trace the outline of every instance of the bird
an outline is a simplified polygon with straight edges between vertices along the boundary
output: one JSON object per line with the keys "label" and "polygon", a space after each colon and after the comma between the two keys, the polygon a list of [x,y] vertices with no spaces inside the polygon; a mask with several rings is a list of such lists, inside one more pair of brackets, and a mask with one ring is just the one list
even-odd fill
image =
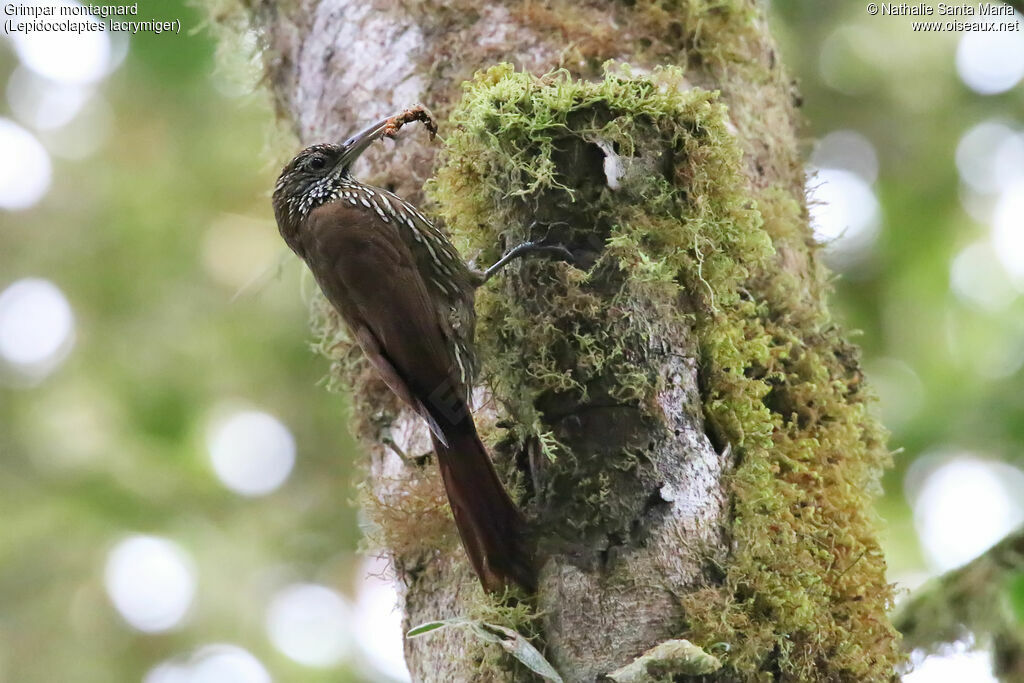
{"label": "bird", "polygon": [[469,408],[469,397],[478,366],[473,343],[476,319],[474,303],[476,289],[512,260],[537,251],[557,252],[568,258],[566,249],[534,242],[521,244],[484,272],[470,268],[444,233],[411,204],[388,190],[363,184],[352,176],[351,166],[373,142],[396,131],[402,114],[379,120],[343,142],[317,144],[300,151],[283,169],[273,190],[272,203],[280,234],[291,250],[305,262],[328,301],[337,310],[364,353],[390,390],[422,417],[429,429],[444,487],[464,549],[483,588],[494,594],[516,586],[531,593],[536,589],[536,572],[525,518],[503,486],[479,436]]}

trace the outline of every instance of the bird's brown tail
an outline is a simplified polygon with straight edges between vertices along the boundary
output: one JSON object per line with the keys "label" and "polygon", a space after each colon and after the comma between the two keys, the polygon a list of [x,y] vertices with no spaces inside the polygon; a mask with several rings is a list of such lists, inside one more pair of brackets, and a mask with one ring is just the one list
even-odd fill
{"label": "bird's brown tail", "polygon": [[435,437],[434,442],[443,481],[464,548],[485,590],[500,593],[506,586],[517,585],[531,593],[536,587],[535,571],[526,531],[525,521],[505,490],[474,427],[469,421],[469,427],[445,434],[448,443],[447,447]]}

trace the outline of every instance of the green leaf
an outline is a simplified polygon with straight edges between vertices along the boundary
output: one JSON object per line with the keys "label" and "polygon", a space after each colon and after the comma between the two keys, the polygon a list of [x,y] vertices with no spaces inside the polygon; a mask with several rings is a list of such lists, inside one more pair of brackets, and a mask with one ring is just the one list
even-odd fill
{"label": "green leaf", "polygon": [[460,626],[466,624],[466,620],[462,618],[453,618],[453,619],[429,621],[416,626],[410,629],[406,634],[406,638],[415,638],[449,626]]}
{"label": "green leaf", "polygon": [[532,671],[547,680],[557,683],[563,683],[563,679],[554,668],[544,657],[527,639],[517,632],[511,629],[497,625],[483,622],[473,622],[471,626],[474,633],[483,640],[496,643]]}
{"label": "green leaf", "polygon": [[406,638],[415,638],[448,627],[469,627],[472,633],[482,640],[497,644],[531,670],[545,679],[557,683],[563,683],[563,680],[554,668],[534,646],[523,636],[514,630],[501,626],[480,621],[469,620],[465,618],[451,618],[453,619],[429,621],[412,628],[406,634]]}

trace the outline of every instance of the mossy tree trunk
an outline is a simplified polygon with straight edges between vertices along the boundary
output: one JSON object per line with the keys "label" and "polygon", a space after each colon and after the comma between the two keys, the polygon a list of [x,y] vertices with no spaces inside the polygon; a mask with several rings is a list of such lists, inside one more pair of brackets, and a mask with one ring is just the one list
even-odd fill
{"label": "mossy tree trunk", "polygon": [[[893,679],[899,649],[885,613],[891,598],[869,506],[887,456],[882,429],[870,418],[856,350],[844,340],[825,308],[826,280],[807,226],[803,172],[796,138],[798,97],[779,60],[761,5],[750,0],[599,2],[249,0],[247,16],[264,38],[267,76],[278,106],[304,144],[341,138],[373,118],[422,101],[440,118],[443,146],[407,131],[397,145],[376,145],[361,173],[364,180],[391,187],[444,221],[464,253],[489,263],[509,244],[546,235],[571,246],[576,263],[524,262],[478,295],[478,340],[485,369],[476,417],[497,463],[537,530],[544,566],[535,610],[501,608],[483,597],[459,548],[434,465],[404,462],[381,442],[387,436],[410,455],[428,452],[425,429],[397,406],[345,339],[337,320],[321,302],[315,318],[336,372],[354,391],[356,425],[370,452],[366,510],[402,581],[407,624],[463,615],[509,625],[531,636],[567,681],[594,681],[669,638],[686,638],[723,662],[706,680],[868,681]],[[529,678],[492,645],[474,642],[465,630],[449,629],[407,643],[408,664],[416,680],[499,680]]]}

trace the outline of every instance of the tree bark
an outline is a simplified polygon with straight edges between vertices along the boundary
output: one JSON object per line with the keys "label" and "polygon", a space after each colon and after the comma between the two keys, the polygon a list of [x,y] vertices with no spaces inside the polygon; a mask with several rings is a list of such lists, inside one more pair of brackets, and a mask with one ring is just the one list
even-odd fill
{"label": "tree bark", "polygon": [[[869,418],[855,349],[845,341],[822,303],[828,286],[806,223],[803,170],[797,147],[798,97],[777,56],[761,5],[750,0],[630,2],[249,0],[246,15],[263,40],[267,79],[281,117],[291,122],[302,145],[343,138],[365,122],[423,101],[440,119],[444,149],[406,131],[398,144],[376,146],[357,173],[442,216],[464,252],[489,260],[519,239],[549,236],[569,245],[576,263],[526,262],[480,295],[479,340],[485,371],[475,416],[499,466],[537,530],[543,565],[537,604],[509,608],[482,595],[459,546],[433,463],[403,461],[382,437],[412,456],[430,451],[425,428],[393,400],[351,347],[327,306],[317,302],[317,328],[338,375],[353,389],[357,430],[370,452],[366,504],[376,540],[389,552],[402,586],[406,625],[463,615],[512,627],[531,637],[567,681],[594,681],[669,639],[686,638],[723,661],[707,680],[890,680],[900,655],[884,612],[891,598],[869,508],[886,455],[882,430]],[[527,680],[530,675],[493,646],[473,641],[461,628],[406,642],[407,660],[415,680]],[[516,65],[477,78],[473,73],[502,62]],[[601,67],[610,58],[633,69]]]}

